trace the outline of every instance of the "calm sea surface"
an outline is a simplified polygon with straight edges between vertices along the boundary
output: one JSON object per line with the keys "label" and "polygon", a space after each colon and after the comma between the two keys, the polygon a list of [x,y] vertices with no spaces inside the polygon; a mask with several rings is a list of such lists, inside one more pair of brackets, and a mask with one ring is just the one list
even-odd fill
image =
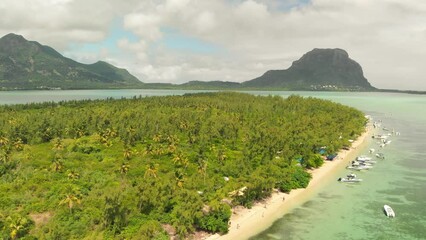
{"label": "calm sea surface", "polygon": [[[417,95],[386,93],[356,93],[255,91],[247,93],[262,95],[277,95],[285,97],[294,94],[315,97],[330,100],[357,108],[372,116],[374,120],[382,120],[382,126],[400,132],[400,136],[391,136],[392,143],[381,150],[375,141],[369,139],[369,145],[363,152],[368,155],[368,148],[380,149],[386,156],[386,160],[381,160],[369,171],[357,173],[364,181],[359,184],[350,184],[331,182],[321,189],[318,194],[278,220],[267,230],[252,238],[254,240],[274,239],[307,240],[313,239],[317,240],[328,239],[344,240],[357,239],[426,239],[426,95]],[[50,101],[115,98],[141,96],[181,95],[187,93],[203,92],[201,91],[152,90],[76,90],[74,91],[24,91],[0,92],[0,104],[9,104]],[[384,203],[392,206],[396,213],[396,218],[388,219],[382,211]],[[336,179],[347,174],[347,169],[336,173]]]}

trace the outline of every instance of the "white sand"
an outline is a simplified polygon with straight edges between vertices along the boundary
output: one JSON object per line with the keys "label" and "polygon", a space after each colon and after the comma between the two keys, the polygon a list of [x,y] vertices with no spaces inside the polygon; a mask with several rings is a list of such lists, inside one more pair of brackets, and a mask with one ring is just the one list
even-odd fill
{"label": "white sand", "polygon": [[207,237],[207,240],[213,240],[218,239],[223,240],[228,239],[232,240],[237,239],[246,239],[257,234],[271,226],[273,222],[280,218],[291,210],[307,201],[320,191],[321,187],[332,181],[333,172],[343,169],[352,160],[357,156],[366,143],[366,137],[371,135],[372,129],[369,127],[357,140],[353,142],[350,150],[346,151],[344,150],[340,151],[334,161],[325,161],[324,165],[317,169],[311,171],[312,178],[307,188],[293,190],[288,194],[279,192],[273,193],[271,197],[263,202],[256,203],[250,210],[242,207],[233,208],[233,213],[230,220],[231,224],[228,233],[224,235],[215,234]]}

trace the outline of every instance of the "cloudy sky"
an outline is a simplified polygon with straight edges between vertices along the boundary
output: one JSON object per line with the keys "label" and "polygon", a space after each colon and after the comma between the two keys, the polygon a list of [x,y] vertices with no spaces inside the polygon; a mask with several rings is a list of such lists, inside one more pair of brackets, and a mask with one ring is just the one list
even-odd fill
{"label": "cloudy sky", "polygon": [[305,53],[315,48],[342,48],[363,67],[365,77],[375,86],[381,88],[426,90],[426,1],[420,0],[148,0],[0,0],[0,36],[12,32],[53,47],[66,56],[85,63],[93,63],[100,59],[125,68],[144,82],[166,82],[181,83],[193,80],[220,80],[241,82],[252,79],[271,69],[285,69]]}

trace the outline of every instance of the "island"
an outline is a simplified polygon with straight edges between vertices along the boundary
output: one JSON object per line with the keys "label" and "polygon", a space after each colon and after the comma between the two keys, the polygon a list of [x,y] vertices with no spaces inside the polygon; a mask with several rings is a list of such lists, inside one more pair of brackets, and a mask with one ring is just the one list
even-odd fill
{"label": "island", "polygon": [[229,231],[232,207],[241,206],[249,209],[258,202],[269,198],[274,192],[289,193],[308,186],[311,179],[312,170],[322,166],[326,155],[337,153],[348,144],[348,139],[355,139],[364,132],[366,121],[363,113],[353,108],[319,99],[291,96],[285,99],[277,96],[256,96],[248,94],[231,92],[217,92],[170,96],[123,99],[92,100],[0,106],[0,213],[0,237],[15,239],[20,237],[35,238],[80,239],[114,238],[137,239],[167,239],[174,236],[182,238],[201,233],[224,234]]}

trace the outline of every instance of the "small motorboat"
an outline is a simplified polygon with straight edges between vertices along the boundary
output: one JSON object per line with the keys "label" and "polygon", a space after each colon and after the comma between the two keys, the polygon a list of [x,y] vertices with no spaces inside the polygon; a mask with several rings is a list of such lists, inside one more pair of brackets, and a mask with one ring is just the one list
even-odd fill
{"label": "small motorboat", "polygon": [[361,182],[362,180],[363,179],[353,178],[355,179],[342,178],[338,178],[338,181],[341,182]]}
{"label": "small motorboat", "polygon": [[377,161],[369,159],[370,160],[362,159],[358,159],[351,162],[354,163],[356,162],[360,164],[369,164],[371,165],[377,163]]}
{"label": "small motorboat", "polygon": [[373,159],[371,157],[363,156],[358,156],[356,159],[356,160],[361,161],[369,161]]}
{"label": "small motorboat", "polygon": [[395,213],[393,209],[388,205],[384,205],[384,211],[387,217],[395,217]]}
{"label": "small motorboat", "polygon": [[389,137],[386,135],[376,134],[378,135],[373,135],[372,138],[377,139],[386,139]]}
{"label": "small motorboat", "polygon": [[363,165],[352,165],[354,164],[347,166],[346,168],[348,169],[360,171],[363,170],[368,170],[372,168],[373,168],[373,166]]}
{"label": "small motorboat", "polygon": [[360,182],[363,180],[358,178],[357,177],[354,173],[352,173],[348,175],[347,174],[346,178],[339,178],[338,181],[341,182]]}
{"label": "small motorboat", "polygon": [[378,153],[377,152],[376,157],[380,159],[384,159],[385,157],[383,153]]}

